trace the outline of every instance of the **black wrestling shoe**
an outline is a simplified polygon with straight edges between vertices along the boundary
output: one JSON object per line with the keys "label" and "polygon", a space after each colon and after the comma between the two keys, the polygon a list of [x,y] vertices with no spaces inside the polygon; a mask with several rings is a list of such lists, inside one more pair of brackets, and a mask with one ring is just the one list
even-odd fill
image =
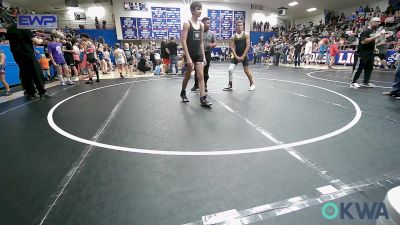
{"label": "black wrestling shoe", "polygon": [[202,106],[210,106],[213,104],[209,101],[208,101],[206,96],[204,96],[200,98],[200,102]]}
{"label": "black wrestling shoe", "polygon": [[91,77],[90,79],[85,82],[85,84],[93,84],[93,81]]}
{"label": "black wrestling shoe", "polygon": [[189,102],[189,100],[186,96],[186,91],[181,91],[180,98],[181,96],[182,102]]}
{"label": "black wrestling shoe", "polygon": [[224,87],[223,91],[232,91],[233,90],[232,86],[229,86],[225,88]]}
{"label": "black wrestling shoe", "polygon": [[50,94],[46,92],[46,93],[40,95],[40,99],[47,99],[55,97],[52,95],[54,94]]}

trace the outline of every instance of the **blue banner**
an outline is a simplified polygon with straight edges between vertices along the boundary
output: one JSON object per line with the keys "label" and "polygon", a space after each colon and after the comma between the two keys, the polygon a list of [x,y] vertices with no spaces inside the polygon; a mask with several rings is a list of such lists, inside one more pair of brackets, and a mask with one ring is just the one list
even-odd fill
{"label": "blue banner", "polygon": [[166,8],[164,7],[151,7],[152,14],[152,18],[155,19],[165,19],[166,17]]}
{"label": "blue banner", "polygon": [[55,14],[22,14],[18,15],[17,23],[17,27],[20,29],[56,29],[58,28],[58,24],[57,15]]}
{"label": "blue banner", "polygon": [[210,26],[210,30],[214,32],[216,39],[220,39],[220,10],[215,10],[209,9],[208,12],[208,16],[210,19],[211,24]]}
{"label": "blue banner", "polygon": [[149,18],[139,18],[137,19],[138,31],[138,35],[139,39],[152,39],[152,26],[151,19]]}
{"label": "blue banner", "polygon": [[121,24],[121,28],[126,28],[135,29],[136,31],[137,25],[137,20],[136,18],[128,17],[120,17]]}
{"label": "blue banner", "polygon": [[231,10],[221,10],[220,14],[221,22],[220,20],[221,32],[221,39],[226,40],[230,39],[232,35],[233,27],[233,11]]}
{"label": "blue banner", "polygon": [[167,19],[168,37],[175,37],[176,39],[180,39],[181,33],[181,17],[180,8],[168,8],[167,6],[166,11]]}
{"label": "blue banner", "polygon": [[168,8],[167,6],[166,10],[167,18],[170,19],[180,19],[180,8]]}
{"label": "blue banner", "polygon": [[168,33],[166,19],[152,19],[153,37],[155,39],[162,39],[162,38],[167,36]]}
{"label": "blue banner", "polygon": [[246,13],[245,11],[244,11],[234,11],[234,28],[236,31],[236,21],[238,20],[242,20],[243,22],[243,30],[245,30]]}
{"label": "blue banner", "polygon": [[126,17],[122,17],[120,18],[121,24],[122,35],[123,39],[137,39],[137,18]]}
{"label": "blue banner", "polygon": [[167,21],[168,33],[168,37],[174,37],[178,39],[179,39],[181,34],[181,30],[180,19],[172,19],[168,18]]}
{"label": "blue banner", "polygon": [[136,29],[128,28],[122,28],[122,33],[123,39],[137,39],[137,31]]}

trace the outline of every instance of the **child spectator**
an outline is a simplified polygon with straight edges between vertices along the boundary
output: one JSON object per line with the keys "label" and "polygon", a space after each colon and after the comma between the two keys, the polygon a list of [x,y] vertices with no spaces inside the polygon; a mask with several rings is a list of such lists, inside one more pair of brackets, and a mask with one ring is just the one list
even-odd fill
{"label": "child spectator", "polygon": [[43,74],[43,78],[44,80],[48,80],[49,82],[50,78],[50,66],[49,62],[52,61],[48,58],[45,58],[47,57],[43,54],[42,54],[39,60],[39,63],[41,67]]}
{"label": "child spectator", "polygon": [[328,67],[329,69],[333,69],[333,67],[332,67],[335,63],[336,56],[339,55],[340,51],[339,51],[336,39],[333,39],[333,42],[331,46],[330,47],[330,62]]}
{"label": "child spectator", "polygon": [[154,75],[162,75],[161,72],[161,63],[159,59],[156,63],[158,64],[155,66]]}
{"label": "child spectator", "polygon": [[8,84],[5,79],[5,55],[2,49],[0,49],[0,80],[5,89],[4,97],[5,96],[10,96],[12,94]]}

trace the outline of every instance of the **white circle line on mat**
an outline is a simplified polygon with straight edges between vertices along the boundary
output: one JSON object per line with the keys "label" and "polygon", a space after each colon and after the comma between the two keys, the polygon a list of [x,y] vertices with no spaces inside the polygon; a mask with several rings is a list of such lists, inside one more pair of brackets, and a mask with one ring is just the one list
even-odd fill
{"label": "white circle line on mat", "polygon": [[[56,109],[62,104],[71,99],[84,94],[106,88],[127,84],[133,82],[125,82],[101,87],[82,92],[69,97],[56,104],[48,113],[47,118],[49,125],[58,133],[65,137],[75,141],[94,146],[111,150],[147,154],[183,156],[208,156],[227,155],[244,154],[264,152],[300,146],[309,144],[324,140],[341,134],[350,129],[358,123],[362,116],[362,112],[358,104],[350,98],[344,95],[326,88],[321,87],[314,85],[292,81],[275,79],[271,79],[263,78],[266,80],[278,81],[302,85],[317,88],[337,95],[349,101],[353,106],[356,112],[354,118],[347,124],[341,128],[329,133],[316,137],[295,142],[264,147],[247,149],[211,151],[175,151],[143,149],[106,144],[85,139],[74,135],[67,132],[62,129],[54,122],[53,115]],[[151,80],[144,80],[140,81],[132,81],[135,82],[140,82],[153,81]],[[161,79],[153,79],[156,80],[163,80]]]}
{"label": "white circle line on mat", "polygon": [[[320,80],[332,82],[337,83],[345,84],[350,85],[350,79],[349,77],[349,82],[346,82],[333,80],[322,78],[317,77],[310,75],[315,73],[326,72],[324,71],[315,71],[307,73],[307,76],[311,78]],[[387,89],[391,89],[393,87],[379,86],[376,85],[375,87]]]}

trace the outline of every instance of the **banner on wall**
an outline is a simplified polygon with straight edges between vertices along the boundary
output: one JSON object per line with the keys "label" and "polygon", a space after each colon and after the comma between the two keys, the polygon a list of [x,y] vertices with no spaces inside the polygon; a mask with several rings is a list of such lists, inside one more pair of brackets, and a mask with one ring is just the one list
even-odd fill
{"label": "banner on wall", "polygon": [[167,16],[165,7],[151,7],[152,14],[152,18],[153,38],[156,39],[162,39],[162,38],[167,36],[168,34],[167,26],[167,22],[166,18]]}
{"label": "banner on wall", "polygon": [[141,3],[135,2],[125,1],[123,7],[124,10],[127,11],[146,11],[148,10],[148,6],[147,3]]}
{"label": "banner on wall", "polygon": [[220,10],[209,9],[208,12],[208,16],[210,19],[210,30],[215,33],[215,37],[218,41],[220,38]]}
{"label": "banner on wall", "polygon": [[138,34],[138,38],[141,39],[152,39],[152,26],[151,19],[149,18],[137,18]]}
{"label": "banner on wall", "polygon": [[179,39],[181,34],[181,30],[180,19],[167,19],[168,35],[168,37],[174,37],[178,39]]}
{"label": "banner on wall", "polygon": [[173,37],[177,39],[180,39],[181,33],[181,15],[180,8],[171,8],[167,7],[166,9],[167,23],[168,33],[168,37]]}
{"label": "banner on wall", "polygon": [[220,20],[221,28],[221,39],[226,40],[230,39],[232,35],[233,27],[233,11],[231,10],[221,10],[220,14],[221,22]]}
{"label": "banner on wall", "polygon": [[58,27],[58,19],[56,14],[20,14],[19,16],[18,14],[17,25],[18,29],[57,29]]}
{"label": "banner on wall", "polygon": [[162,38],[167,36],[168,33],[167,28],[166,19],[152,19],[153,37],[155,39],[162,39]]}
{"label": "banner on wall", "polygon": [[120,20],[121,21],[121,25],[122,35],[123,39],[137,39],[137,19],[135,18],[125,17],[121,17]]}
{"label": "banner on wall", "polygon": [[[338,56],[336,56],[335,60],[335,64],[338,65],[353,65],[354,63],[354,59],[355,51],[346,51],[342,50]],[[397,51],[393,50],[388,50],[386,56],[386,60],[388,65],[393,65],[397,62],[398,58],[400,55]],[[313,52],[310,59],[311,62],[316,62],[319,53],[317,52]],[[327,54],[325,54],[322,60],[321,64],[325,63],[327,59]]]}
{"label": "banner on wall", "polygon": [[166,8],[164,7],[151,7],[152,14],[152,18],[159,19],[165,19],[166,17]]}
{"label": "banner on wall", "polygon": [[234,28],[236,31],[236,21],[238,20],[242,20],[243,22],[243,30],[245,30],[246,13],[245,11],[244,11],[234,11]]}

